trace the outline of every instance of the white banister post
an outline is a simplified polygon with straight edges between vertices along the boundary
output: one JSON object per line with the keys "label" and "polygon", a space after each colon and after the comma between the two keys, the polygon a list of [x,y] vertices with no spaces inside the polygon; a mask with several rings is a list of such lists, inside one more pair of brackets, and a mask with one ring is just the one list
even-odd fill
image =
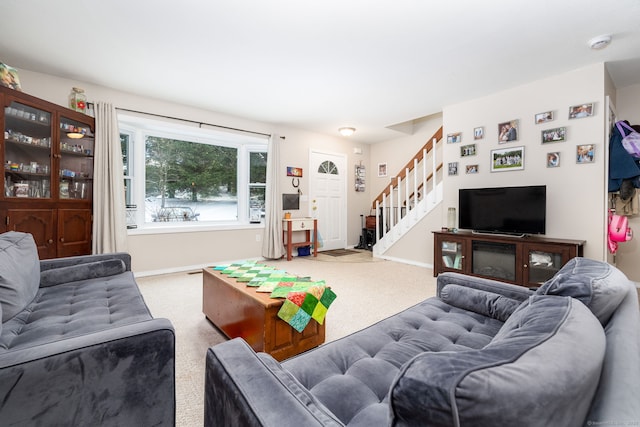
{"label": "white banister post", "polygon": [[[376,235],[376,244],[380,239],[380,231],[379,233],[380,227],[380,223],[379,225],[380,220],[379,215],[380,209],[380,204],[379,200],[376,200],[375,214],[376,222],[375,237]],[[383,199],[384,201],[384,196]]]}
{"label": "white banister post", "polygon": [[390,203],[389,214],[390,212],[389,219],[389,228],[390,230],[393,226],[394,222],[394,216],[393,197],[393,185],[389,185],[390,193]]}
{"label": "white banister post", "polygon": [[402,182],[398,177],[397,182],[397,215],[395,219],[394,225],[398,223],[402,218],[401,213],[401,205],[402,193],[401,188]]}
{"label": "white banister post", "polygon": [[409,168],[405,168],[405,207],[406,205],[405,215],[407,215],[410,209],[410,203],[409,196],[410,198],[409,189]]}
{"label": "white banister post", "polygon": [[[437,169],[436,149],[437,139],[433,137],[432,150],[432,188],[434,192],[434,197],[435,195],[436,185],[436,167]],[[435,197],[433,199],[435,205],[436,198],[435,200]]]}
{"label": "white banister post", "polygon": [[387,214],[387,210],[386,208],[387,204],[386,202],[387,198],[386,194],[383,194],[383,209],[382,214],[383,218],[382,221],[383,225],[382,230],[382,234],[381,238],[385,236],[386,230],[386,226],[388,219]]}
{"label": "white banister post", "polygon": [[427,203],[426,203],[428,191],[427,186],[427,152],[426,148],[423,148],[423,158],[422,162],[423,164],[422,169],[423,173],[422,180],[423,181],[422,186],[423,196],[423,200],[425,200],[425,204],[423,204],[423,208],[426,213],[427,207]]}
{"label": "white banister post", "polygon": [[414,207],[417,207],[418,201],[418,189],[417,174],[418,160],[414,157],[413,176],[414,180],[413,178],[414,187],[413,191],[414,197]]}

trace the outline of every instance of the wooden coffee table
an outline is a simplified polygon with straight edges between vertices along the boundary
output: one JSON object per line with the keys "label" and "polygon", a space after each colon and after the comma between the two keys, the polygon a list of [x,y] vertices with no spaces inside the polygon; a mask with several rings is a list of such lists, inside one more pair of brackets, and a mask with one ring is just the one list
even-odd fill
{"label": "wooden coffee table", "polygon": [[323,343],[325,339],[325,324],[321,325],[312,319],[301,334],[276,315],[285,299],[273,299],[269,297],[269,293],[259,293],[253,288],[228,276],[210,268],[204,268],[203,273],[203,312],[209,320],[229,338],[242,337],[256,351],[267,352],[280,361],[315,347]]}

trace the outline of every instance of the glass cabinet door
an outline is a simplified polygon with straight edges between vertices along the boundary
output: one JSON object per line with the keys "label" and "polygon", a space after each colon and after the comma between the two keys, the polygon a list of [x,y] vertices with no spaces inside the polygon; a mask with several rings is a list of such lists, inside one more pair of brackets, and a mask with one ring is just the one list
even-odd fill
{"label": "glass cabinet door", "polygon": [[539,249],[528,247],[525,252],[527,263],[525,266],[528,273],[527,286],[539,286],[554,276],[568,260],[568,250],[564,248],[560,247],[556,249],[552,248]]}
{"label": "glass cabinet door", "polygon": [[90,200],[92,197],[93,185],[93,170],[94,136],[91,130],[86,124],[62,117],[60,119],[60,146],[59,195],[60,199],[83,199]]}
{"label": "glass cabinet door", "polygon": [[4,135],[4,196],[8,198],[51,198],[51,146],[52,140],[51,113],[14,101],[4,111],[5,122]]}
{"label": "glass cabinet door", "polygon": [[463,253],[463,243],[458,241],[444,240],[441,242],[442,264],[445,269],[457,270],[462,271],[463,269],[463,262],[464,258]]}

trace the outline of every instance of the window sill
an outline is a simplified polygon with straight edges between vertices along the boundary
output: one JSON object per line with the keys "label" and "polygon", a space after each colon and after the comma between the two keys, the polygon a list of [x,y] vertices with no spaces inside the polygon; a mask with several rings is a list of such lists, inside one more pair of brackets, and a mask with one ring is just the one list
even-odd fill
{"label": "window sill", "polygon": [[156,226],[147,224],[146,226],[132,229],[127,229],[128,236],[139,235],[168,234],[200,232],[236,230],[255,229],[264,229],[265,225],[264,223],[248,224],[240,224],[236,223],[232,224],[211,224],[201,223],[197,225],[167,226]]}

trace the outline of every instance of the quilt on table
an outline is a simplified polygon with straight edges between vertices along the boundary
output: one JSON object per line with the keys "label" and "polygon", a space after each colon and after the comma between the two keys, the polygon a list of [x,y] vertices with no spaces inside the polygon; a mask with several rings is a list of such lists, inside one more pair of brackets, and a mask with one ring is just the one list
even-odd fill
{"label": "quilt on table", "polygon": [[290,324],[295,329],[299,332],[302,332],[312,318],[322,325],[329,307],[336,298],[336,294],[328,287],[320,285],[321,286],[311,286],[305,291],[299,291],[289,292],[281,308],[278,313],[278,317]]}
{"label": "quilt on table", "polygon": [[312,281],[310,277],[299,277],[289,274],[285,271],[253,261],[247,261],[230,264],[216,266],[212,268],[251,287],[255,287],[257,292],[270,292],[270,298],[286,298],[277,316],[289,324],[299,332],[303,331],[312,318],[322,325],[328,309],[336,298],[336,294],[326,285],[325,281]]}

